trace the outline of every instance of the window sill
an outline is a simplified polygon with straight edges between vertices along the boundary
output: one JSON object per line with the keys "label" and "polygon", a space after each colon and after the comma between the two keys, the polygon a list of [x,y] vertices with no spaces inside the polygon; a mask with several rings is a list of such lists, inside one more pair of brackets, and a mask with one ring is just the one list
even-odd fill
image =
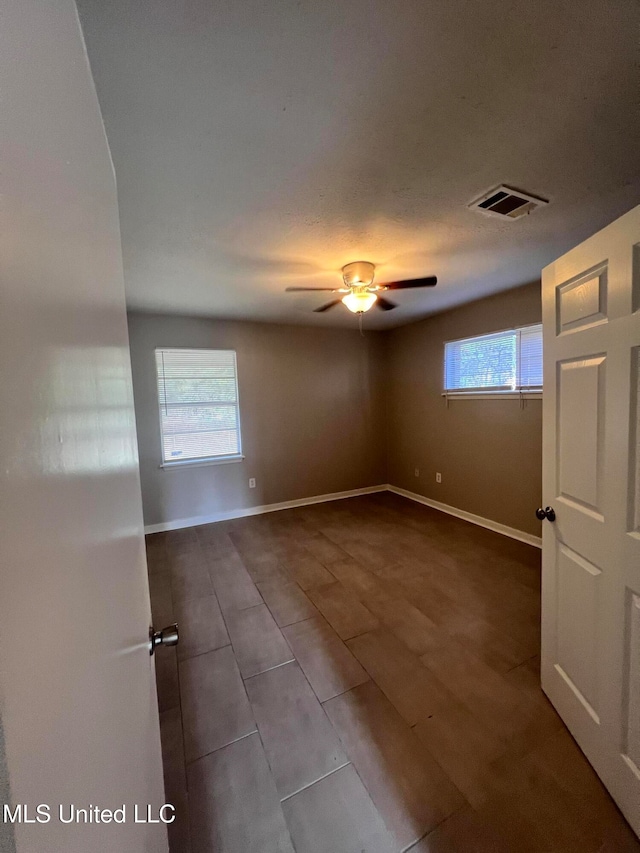
{"label": "window sill", "polygon": [[163,463],[159,466],[160,469],[169,470],[191,467],[201,467],[214,465],[227,464],[243,461],[245,459],[244,455],[235,455],[233,456],[221,457],[202,459],[167,461]]}
{"label": "window sill", "polygon": [[488,391],[484,392],[480,391],[453,391],[449,392],[444,392],[440,395],[448,399],[471,399],[475,400],[486,399],[496,400],[501,399],[523,399],[527,400],[534,399],[542,399],[543,395],[543,391]]}

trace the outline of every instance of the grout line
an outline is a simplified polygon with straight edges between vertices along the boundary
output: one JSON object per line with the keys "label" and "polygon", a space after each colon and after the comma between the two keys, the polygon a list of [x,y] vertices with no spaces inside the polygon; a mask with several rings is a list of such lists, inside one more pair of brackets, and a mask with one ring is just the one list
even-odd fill
{"label": "grout line", "polygon": [[[234,610],[237,612],[246,612],[249,610],[264,606],[266,605],[263,599],[260,603],[252,605],[242,608],[229,608],[230,610]],[[255,587],[255,582],[254,585]]]}
{"label": "grout line", "polygon": [[[343,638],[338,635],[343,643],[346,645],[347,642],[352,640],[363,636],[380,627],[380,625],[378,625],[373,628],[371,628],[349,637]],[[365,605],[360,602],[364,608]],[[380,622],[380,620],[377,621]]]}
{"label": "grout line", "polygon": [[468,801],[464,797],[465,803],[439,821],[419,838],[412,842],[401,850],[400,853],[410,853],[418,844],[429,836],[448,820],[463,811],[469,807]]}
{"label": "grout line", "polygon": [[332,775],[338,771],[351,764],[350,760],[346,762],[338,767],[332,769],[322,776],[307,784],[290,794],[280,800],[281,804],[293,797]]}
{"label": "grout line", "polygon": [[505,671],[502,675],[506,675],[512,672],[522,666],[537,658],[539,656],[539,652],[523,660],[509,669]]}
{"label": "grout line", "polygon": [[196,653],[183,658],[178,657],[178,665],[185,662],[222,649],[231,646],[231,641],[223,645],[201,652]]}
{"label": "grout line", "polygon": [[314,615],[308,616],[303,619],[297,620],[293,622],[277,626],[282,630],[286,628],[294,626],[310,620],[311,619],[318,618]]}
{"label": "grout line", "polygon": [[227,747],[237,743],[259,732],[257,728],[223,745],[222,745],[211,751],[190,761],[185,761],[185,766],[189,767],[199,761]]}
{"label": "grout line", "polygon": [[350,692],[367,683],[373,681],[370,675],[366,672],[367,680],[346,689],[335,695],[323,700],[318,700],[322,706],[331,701]]}
{"label": "grout line", "polygon": [[245,677],[243,675],[243,681],[249,680],[263,674],[296,662],[295,656],[289,660],[268,668],[259,672]]}
{"label": "grout line", "polygon": [[444,818],[440,823],[433,827],[424,834],[404,848],[399,853],[409,853],[413,849],[430,834],[443,822],[448,818]]}

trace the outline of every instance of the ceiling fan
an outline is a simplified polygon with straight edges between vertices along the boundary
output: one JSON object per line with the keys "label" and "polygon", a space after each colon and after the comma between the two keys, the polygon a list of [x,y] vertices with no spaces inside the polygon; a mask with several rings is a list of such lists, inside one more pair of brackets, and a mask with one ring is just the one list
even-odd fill
{"label": "ceiling fan", "polygon": [[437,278],[433,276],[415,279],[411,279],[383,284],[374,284],[375,270],[375,264],[364,261],[357,261],[345,265],[342,269],[343,287],[337,288],[290,287],[286,288],[286,292],[323,291],[346,294],[315,309],[314,312],[325,312],[341,302],[353,313],[361,314],[369,310],[374,304],[383,311],[393,310],[397,305],[379,294],[383,291],[432,287],[437,284]]}

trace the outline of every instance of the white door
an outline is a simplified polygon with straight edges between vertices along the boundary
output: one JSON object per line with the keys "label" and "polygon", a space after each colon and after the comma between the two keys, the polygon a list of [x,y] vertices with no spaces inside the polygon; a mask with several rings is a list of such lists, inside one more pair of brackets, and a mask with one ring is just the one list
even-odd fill
{"label": "white door", "polygon": [[[0,788],[20,822],[0,824],[0,848],[21,853],[158,853],[167,849],[165,825],[134,822],[133,805],[155,817],[164,797],[153,665],[147,645],[150,614],[146,574],[115,182],[102,122],[73,0],[4,0],[0,17],[0,649],[0,754]],[[117,809],[125,805],[126,824],[96,823],[92,808]],[[70,806],[86,809],[95,821],[68,824],[60,821],[59,806],[68,819]],[[33,822],[37,805],[50,807],[49,823]]]}
{"label": "white door", "polygon": [[640,834],[640,288],[640,206],[630,212],[546,268],[542,278],[544,340],[543,493],[545,502],[555,510],[555,522],[543,521],[542,686],[632,826]]}

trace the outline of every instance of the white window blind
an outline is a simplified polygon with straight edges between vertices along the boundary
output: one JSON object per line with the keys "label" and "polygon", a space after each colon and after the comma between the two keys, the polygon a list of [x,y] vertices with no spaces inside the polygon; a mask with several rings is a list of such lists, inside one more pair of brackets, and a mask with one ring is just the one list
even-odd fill
{"label": "white window blind", "polygon": [[241,446],[236,361],[236,353],[230,350],[156,349],[156,357],[158,392],[162,440],[163,464],[188,460],[214,460],[235,457],[241,455]]}
{"label": "white window blind", "polygon": [[510,392],[542,389],[542,325],[529,326],[445,343],[444,392],[470,393],[487,391]]}

